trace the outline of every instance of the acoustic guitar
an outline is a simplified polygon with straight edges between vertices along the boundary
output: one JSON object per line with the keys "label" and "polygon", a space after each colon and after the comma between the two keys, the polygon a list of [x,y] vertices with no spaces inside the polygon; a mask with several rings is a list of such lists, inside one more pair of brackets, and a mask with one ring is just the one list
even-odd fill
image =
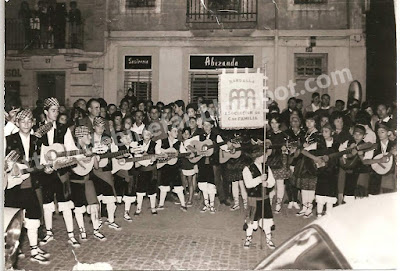
{"label": "acoustic guitar", "polygon": [[371,164],[371,168],[378,174],[380,175],[384,175],[388,173],[392,169],[393,165],[393,155],[392,153],[388,153],[386,154],[380,154],[376,155],[373,159],[381,159],[385,157],[387,161],[388,162],[377,163]]}
{"label": "acoustic guitar", "polygon": [[63,161],[57,161],[53,164],[41,165],[44,167],[38,168],[31,168],[26,164],[17,163],[15,164],[18,168],[19,169],[18,174],[13,174],[15,173],[10,172],[7,176],[9,182],[18,183],[14,185],[16,185],[21,183],[28,178],[29,178],[31,173],[42,171],[47,166],[51,167],[54,170],[56,170],[75,165],[80,162],[79,160],[74,157],[69,157],[71,158],[67,158]]}
{"label": "acoustic guitar", "polygon": [[[70,156],[74,156],[84,154],[87,152],[81,148],[80,150],[66,151],[64,144],[56,143],[49,146],[46,146],[42,144],[41,149],[41,151],[40,164],[45,165],[45,164],[54,163],[63,158]],[[99,154],[107,153],[108,147],[103,145],[99,145],[93,148],[90,150],[94,153]]]}
{"label": "acoustic guitar", "polygon": [[[322,168],[326,166],[329,159],[332,159],[337,158],[350,153],[355,149],[358,151],[361,151],[372,150],[370,149],[374,147],[374,144],[372,143],[366,143],[348,148],[345,150],[338,152],[329,154],[325,156],[316,156],[322,160],[322,162],[314,162],[315,166],[317,169]],[[324,161],[325,157],[328,157],[328,160]]]}

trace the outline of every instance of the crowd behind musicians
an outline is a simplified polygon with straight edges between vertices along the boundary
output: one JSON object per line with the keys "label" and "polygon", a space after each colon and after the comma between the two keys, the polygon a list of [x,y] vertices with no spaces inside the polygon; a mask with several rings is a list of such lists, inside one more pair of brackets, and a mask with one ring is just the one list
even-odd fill
{"label": "crowd behind musicians", "polygon": [[[154,105],[152,101],[138,101],[130,89],[119,105],[109,104],[103,99],[77,100],[70,112],[53,97],[38,102],[34,110],[22,109],[16,101],[6,101],[5,145],[6,149],[5,177],[21,175],[15,161],[35,167],[34,152],[40,156],[41,146],[51,146],[56,143],[62,144],[66,151],[83,150],[75,157],[86,161],[93,159],[93,169],[82,177],[68,167],[56,170],[47,164],[42,171],[32,172],[29,178],[21,182],[13,178],[5,178],[5,206],[25,209],[25,225],[31,249],[31,260],[44,264],[49,263],[49,254],[39,247],[53,240],[52,217],[56,208],[62,213],[70,244],[75,247],[81,246],[74,234],[74,216],[79,228],[79,240],[83,242],[88,239],[82,215],[89,212],[93,228],[93,237],[103,241],[107,238],[100,230],[103,225],[102,216],[108,219],[103,222],[111,228],[120,231],[122,227],[114,220],[118,205],[124,203],[123,219],[127,222],[132,222],[131,205],[137,203],[133,216],[140,216],[145,197],[149,197],[152,216],[166,208],[165,201],[169,191],[176,199],[176,203],[184,213],[202,196],[200,212],[214,214],[224,205],[229,206],[232,212],[244,207],[246,214],[244,228],[246,235],[244,247],[249,248],[252,242],[252,234],[260,225],[265,233],[266,243],[269,248],[274,249],[271,232],[275,227],[272,215],[281,213],[282,208],[297,209],[297,216],[309,219],[315,212],[318,218],[330,212],[334,206],[372,195],[396,191],[396,104],[389,105],[353,102],[346,109],[343,101],[337,99],[335,106],[331,106],[329,94],[312,93],[312,103],[304,108],[302,100],[294,98],[288,99],[288,107],[281,112],[276,102],[272,102],[269,107],[266,144],[268,148],[265,158],[263,148],[263,130],[221,130],[215,104],[200,97],[197,102],[186,105],[182,100],[166,105],[160,101]],[[114,163],[109,159],[100,167],[104,159],[94,152],[94,146],[105,146],[107,153],[123,152]],[[372,171],[371,165],[389,162],[391,154],[395,161],[390,171],[383,176]],[[203,142],[210,139],[214,151],[209,155],[203,155],[194,149],[193,142]],[[118,168],[117,163],[148,154],[146,164],[136,164],[128,168]],[[179,162],[158,168],[160,158],[168,159],[167,149],[179,154]],[[241,156],[221,163],[218,153],[233,154],[241,148]],[[37,134],[39,128],[49,123],[51,128],[43,134]],[[41,223],[47,232],[38,244]],[[349,153],[336,155],[350,147]],[[379,159],[375,158],[378,154],[389,154]],[[193,157],[198,157],[199,161],[191,162]],[[378,143],[364,148],[367,143]]]}

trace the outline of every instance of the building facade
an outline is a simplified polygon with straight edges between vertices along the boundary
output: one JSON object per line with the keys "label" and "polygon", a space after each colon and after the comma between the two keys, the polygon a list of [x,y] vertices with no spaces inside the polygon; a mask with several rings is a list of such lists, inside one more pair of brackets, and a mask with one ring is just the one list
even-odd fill
{"label": "building facade", "polygon": [[[55,85],[65,84],[64,92],[56,88],[56,94],[68,105],[78,98],[103,97],[110,103],[118,103],[130,87],[140,99],[150,99],[167,103],[180,99],[189,102],[200,96],[210,99],[217,98],[219,69],[246,68],[252,69],[265,68],[270,93],[283,109],[288,98],[294,95],[308,103],[311,95],[307,89],[330,94],[332,102],[337,99],[347,100],[348,90],[351,81],[357,80],[365,90],[366,78],[365,15],[368,6],[366,1],[310,0],[285,0],[275,1],[253,0],[93,0],[77,1],[84,20],[81,49],[68,45],[60,49],[17,49],[7,46],[6,65],[6,83],[20,81],[19,90],[26,106],[33,106],[35,100],[47,93],[42,86],[47,74],[54,74]],[[15,19],[19,9],[18,1],[10,1],[6,6],[6,20]]]}

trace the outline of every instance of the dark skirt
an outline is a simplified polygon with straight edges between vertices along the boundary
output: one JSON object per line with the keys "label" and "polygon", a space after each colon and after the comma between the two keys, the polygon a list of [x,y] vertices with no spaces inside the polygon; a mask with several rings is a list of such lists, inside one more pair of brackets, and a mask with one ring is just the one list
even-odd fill
{"label": "dark skirt", "polygon": [[344,195],[347,196],[355,196],[356,192],[357,185],[359,173],[346,173],[346,176],[344,190]]}
{"label": "dark skirt", "polygon": [[[264,200],[264,219],[269,219],[273,218],[273,215],[270,203],[270,201],[268,198]],[[254,217],[254,221],[257,221],[262,218],[262,200],[257,200],[256,203],[256,208]]]}
{"label": "dark skirt", "polygon": [[26,210],[25,217],[32,219],[41,219],[41,208],[37,196],[35,192],[32,188],[21,189],[19,185],[9,189],[5,189],[5,199],[4,206],[9,207],[25,209]]}
{"label": "dark skirt", "polygon": [[315,190],[316,188],[317,181],[317,177],[312,177],[308,178],[300,178],[296,179],[296,186],[298,189],[305,190]]}
{"label": "dark skirt", "polygon": [[226,162],[223,166],[223,173],[224,181],[227,182],[233,182],[241,180],[243,180],[243,177],[242,172],[245,166],[247,165],[245,160],[241,157],[237,159],[232,159]]}
{"label": "dark skirt", "polygon": [[161,177],[160,182],[160,186],[168,186],[172,187],[177,186],[182,186],[182,183],[180,177],[179,167],[176,165],[164,165],[160,170]]}
{"label": "dark skirt", "polygon": [[198,182],[205,182],[213,184],[215,184],[214,168],[213,165],[209,164],[199,163],[198,166],[199,169]]}
{"label": "dark skirt", "polygon": [[139,170],[138,172],[137,179],[137,183],[136,192],[139,193],[146,193],[147,195],[151,195],[156,194],[157,190],[157,179],[153,177],[153,171],[143,171]]}
{"label": "dark skirt", "polygon": [[336,175],[332,175],[320,174],[317,178],[316,191],[316,195],[322,196],[335,197],[336,197],[337,193],[337,184],[338,176]]}
{"label": "dark skirt", "polygon": [[42,187],[43,201],[44,204],[54,202],[54,193],[56,196],[57,202],[66,202],[70,200],[70,183],[67,179],[69,178],[67,174],[63,175],[62,177],[64,181],[61,181],[60,177],[58,176],[57,172],[54,172],[50,174],[43,173],[39,181]]}
{"label": "dark skirt", "polygon": [[110,196],[115,196],[114,193],[114,189],[113,184],[115,187],[114,178],[110,173],[109,179],[110,177],[110,180],[104,180],[92,172],[90,175],[90,179],[93,180],[94,185],[96,190],[97,195]]}
{"label": "dark skirt", "polygon": [[85,184],[83,183],[77,183],[71,182],[71,199],[76,207],[78,207],[87,206],[88,204],[86,197],[85,190]]}

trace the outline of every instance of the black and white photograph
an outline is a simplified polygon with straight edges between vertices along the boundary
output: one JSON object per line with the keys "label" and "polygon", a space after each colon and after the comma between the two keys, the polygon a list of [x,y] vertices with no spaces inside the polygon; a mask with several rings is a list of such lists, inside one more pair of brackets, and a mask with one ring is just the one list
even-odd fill
{"label": "black and white photograph", "polygon": [[4,236],[2,270],[28,270],[53,271],[76,270],[316,270],[334,269],[393,270],[399,268],[400,216],[397,189],[397,101],[398,77],[396,35],[396,21],[400,11],[398,0],[0,0],[1,87],[2,121],[2,212]]}

